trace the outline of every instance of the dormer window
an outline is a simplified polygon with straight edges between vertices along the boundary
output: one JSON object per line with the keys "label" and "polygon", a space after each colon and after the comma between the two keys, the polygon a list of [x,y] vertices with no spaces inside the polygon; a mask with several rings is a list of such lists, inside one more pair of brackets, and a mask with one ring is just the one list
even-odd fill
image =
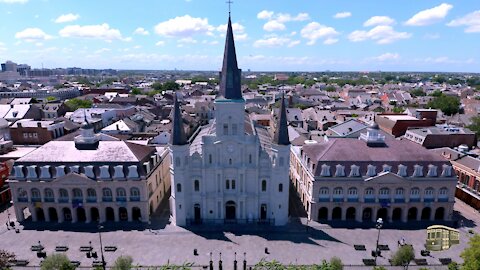
{"label": "dormer window", "polygon": [[337,166],[336,164],[336,169],[335,176],[338,177],[344,177],[345,175],[345,167],[342,165],[338,164]]}
{"label": "dormer window", "polygon": [[376,174],[376,166],[370,165],[368,165],[367,168],[367,175],[371,177],[375,176]]}
{"label": "dormer window", "polygon": [[359,171],[360,167],[356,165],[351,165],[350,168],[350,172],[349,177],[356,177],[360,176],[360,172]]}
{"label": "dormer window", "polygon": [[391,172],[392,166],[385,164],[383,166],[383,172]]}
{"label": "dormer window", "polygon": [[414,171],[413,176],[416,177],[422,177],[423,175],[423,166],[419,165],[414,165]]}
{"label": "dormer window", "polygon": [[407,166],[401,164],[399,165],[398,166],[398,170],[397,174],[400,176],[404,177],[407,176]]}
{"label": "dormer window", "polygon": [[330,171],[330,166],[325,164],[324,163],[321,167],[321,176],[326,177],[327,177],[331,176]]}
{"label": "dormer window", "polygon": [[427,175],[430,177],[436,177],[437,175],[437,166],[430,164],[428,167],[428,171]]}

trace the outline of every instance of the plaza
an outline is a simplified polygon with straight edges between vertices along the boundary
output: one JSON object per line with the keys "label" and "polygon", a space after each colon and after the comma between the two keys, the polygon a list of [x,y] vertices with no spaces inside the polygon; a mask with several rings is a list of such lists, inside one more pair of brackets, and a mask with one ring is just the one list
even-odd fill
{"label": "plaza", "polygon": [[[198,266],[208,266],[211,254],[216,270],[220,254],[223,261],[224,269],[232,269],[235,253],[240,267],[245,255],[248,265],[253,265],[263,259],[270,261],[275,260],[285,264],[315,264],[335,256],[339,256],[345,265],[355,265],[345,269],[372,269],[367,267],[361,267],[364,259],[372,259],[371,252],[375,247],[377,232],[373,224],[355,224],[356,228],[345,227],[347,223],[327,224],[308,222],[303,218],[291,220],[287,226],[281,227],[258,225],[249,227],[234,225],[215,227],[202,225],[185,228],[178,227],[167,223],[168,209],[155,214],[150,224],[132,223],[105,223],[101,233],[104,246],[117,246],[116,252],[104,252],[107,265],[112,265],[115,259],[123,254],[133,257],[135,264],[146,266],[173,264],[193,263]],[[73,261],[79,261],[81,266],[92,266],[93,259],[87,258],[84,252],[79,251],[80,246],[89,246],[89,241],[100,258],[99,237],[95,224],[68,224],[48,223],[40,224],[26,221],[16,227],[21,228],[19,233],[6,229],[7,211],[0,213],[1,227],[0,232],[1,248],[17,254],[17,260],[29,260],[29,266],[38,266],[41,260],[29,249],[40,241],[47,254],[52,254],[57,246],[66,246],[70,249],[64,253]],[[382,251],[382,257],[378,257],[378,265],[389,265],[388,259],[397,248],[398,239],[404,238],[407,244],[413,244],[417,258],[425,258],[431,269],[447,269],[440,265],[439,258],[450,258],[454,261],[460,262],[460,253],[466,247],[470,235],[469,230],[479,233],[480,213],[457,199],[455,206],[455,219],[460,220],[460,244],[452,246],[449,250],[433,252],[427,257],[421,257],[420,252],[424,247],[426,236],[426,227],[432,223],[419,222],[415,227],[407,228],[408,224],[399,224],[400,228],[394,223],[386,223],[380,234],[380,245],[388,245],[390,251]],[[366,250],[362,251],[355,250],[354,245],[365,245]],[[198,250],[198,255],[194,255],[194,249]]]}

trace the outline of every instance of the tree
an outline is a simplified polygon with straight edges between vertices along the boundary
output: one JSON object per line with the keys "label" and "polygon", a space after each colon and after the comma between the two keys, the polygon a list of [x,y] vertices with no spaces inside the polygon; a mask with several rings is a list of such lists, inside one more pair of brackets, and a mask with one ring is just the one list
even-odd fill
{"label": "tree", "polygon": [[41,270],[74,270],[75,266],[71,264],[71,263],[69,259],[66,255],[62,254],[54,254],[47,256],[47,257],[43,262],[41,266]]}
{"label": "tree", "polygon": [[448,264],[448,270],[460,270],[460,268],[459,264],[455,262],[452,262]]}
{"label": "tree", "polygon": [[423,90],[422,88],[417,88],[415,89],[410,92],[413,96],[417,97],[422,96],[426,96],[426,94]]}
{"label": "tree", "polygon": [[330,270],[343,270],[343,264],[339,257],[333,257],[332,259],[331,257],[330,264]]}
{"label": "tree", "polygon": [[471,118],[472,124],[468,126],[467,127],[471,130],[477,134],[477,138],[480,138],[480,116],[475,116]]}
{"label": "tree", "polygon": [[163,84],[163,90],[178,90],[180,87],[180,85],[173,81],[168,81]]}
{"label": "tree", "polygon": [[48,101],[53,101],[57,100],[57,98],[52,96],[49,96],[45,99]]}
{"label": "tree", "polygon": [[133,259],[129,256],[119,256],[114,263],[113,270],[128,270],[132,269],[132,265]]}
{"label": "tree", "polygon": [[0,269],[9,269],[9,265],[11,261],[15,260],[16,257],[15,254],[5,250],[0,250]]}
{"label": "tree", "polygon": [[137,88],[133,88],[131,92],[133,95],[141,95],[142,93],[141,89]]}
{"label": "tree", "polygon": [[408,268],[409,263],[413,260],[415,256],[415,253],[412,245],[405,245],[403,246],[402,246],[393,254],[391,259],[392,265],[397,266],[403,266],[406,268]]}
{"label": "tree", "polygon": [[449,96],[447,96],[443,94],[439,95],[441,96],[436,97],[432,100],[427,103],[427,107],[433,108],[435,109],[439,109],[445,114],[450,116],[455,114],[459,112],[460,101],[457,97]]}
{"label": "tree", "polygon": [[470,238],[468,245],[468,247],[464,249],[460,256],[464,261],[464,262],[461,269],[464,270],[476,270],[480,269],[480,236],[479,234],[475,234],[474,236]]}
{"label": "tree", "polygon": [[71,99],[65,102],[66,106],[72,111],[74,111],[78,109],[79,108],[91,108],[93,102],[89,100],[85,100],[74,98],[75,99]]}
{"label": "tree", "polygon": [[326,87],[325,90],[325,91],[330,92],[336,92],[336,87],[332,85],[330,85]]}

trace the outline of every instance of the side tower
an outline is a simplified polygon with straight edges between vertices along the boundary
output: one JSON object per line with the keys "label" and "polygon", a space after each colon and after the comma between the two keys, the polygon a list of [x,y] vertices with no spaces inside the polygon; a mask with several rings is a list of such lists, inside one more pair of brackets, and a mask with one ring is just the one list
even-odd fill
{"label": "side tower", "polygon": [[272,144],[273,157],[272,176],[272,182],[276,185],[273,190],[272,202],[275,219],[275,225],[279,226],[284,225],[288,222],[288,209],[289,187],[290,145],[286,112],[285,101],[284,95],[282,94],[280,113],[277,124],[274,132],[274,136]]}
{"label": "side tower", "polygon": [[185,194],[188,168],[189,145],[185,134],[180,107],[176,93],[174,99],[174,104],[172,120],[172,130],[169,147],[170,163],[171,187],[170,207],[172,219],[172,222],[178,226],[186,226],[186,198],[188,198],[188,194]]}

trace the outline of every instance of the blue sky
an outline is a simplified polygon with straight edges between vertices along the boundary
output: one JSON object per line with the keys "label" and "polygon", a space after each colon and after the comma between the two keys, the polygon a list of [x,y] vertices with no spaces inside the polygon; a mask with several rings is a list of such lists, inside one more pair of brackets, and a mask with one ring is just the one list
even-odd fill
{"label": "blue sky", "polygon": [[[268,71],[322,71],[327,70],[350,71],[454,71],[480,72],[480,1],[474,0],[437,1],[429,0],[294,0],[237,0],[232,6],[232,12],[239,64],[243,70]],[[161,69],[218,70],[221,66],[228,8],[224,0],[0,0],[0,61],[12,60],[18,63],[27,63],[35,67],[67,67],[133,69]]]}

